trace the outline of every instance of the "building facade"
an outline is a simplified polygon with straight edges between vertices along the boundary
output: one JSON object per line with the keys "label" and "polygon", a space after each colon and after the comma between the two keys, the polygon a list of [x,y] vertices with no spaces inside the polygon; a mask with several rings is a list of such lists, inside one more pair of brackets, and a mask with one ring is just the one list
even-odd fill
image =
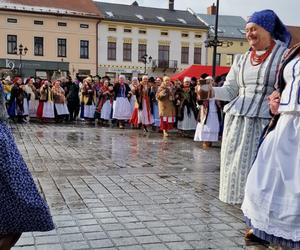
{"label": "building facade", "polygon": [[[97,39],[97,25],[101,18],[100,13],[92,1],[87,0],[85,4],[80,1],[49,1],[43,0],[39,2],[39,6],[35,6],[34,1],[26,0],[19,1],[15,0],[8,3],[0,2],[0,14],[1,44],[3,44],[0,49],[0,73],[14,72],[16,74],[22,75],[22,77],[37,76],[50,79],[59,75],[64,75],[69,73],[74,77],[76,73],[87,74],[96,74],[97,66],[97,60],[95,51]],[[25,55],[25,46],[28,52]]]}
{"label": "building facade", "polygon": [[125,74],[129,78],[146,74],[153,76],[160,76],[173,74],[184,69],[192,64],[206,64],[206,51],[204,42],[207,38],[207,27],[193,15],[187,11],[182,11],[174,10],[174,6],[170,0],[169,8],[165,9],[142,7],[135,2],[131,5],[127,5],[97,2],[96,3],[104,18],[99,25],[98,34],[99,40],[99,51],[98,49],[99,60],[98,71],[99,75],[107,75],[113,78],[121,74]]}
{"label": "building facade", "polygon": [[[241,17],[237,16],[223,15],[219,15],[218,34],[218,40],[221,42],[222,46],[218,46],[217,51],[217,56],[216,60],[217,66],[231,66],[235,55],[245,53],[249,49],[249,45],[246,39],[245,35],[246,35],[245,31],[246,21]],[[207,8],[207,14],[197,14],[199,20],[206,24],[209,28],[208,33],[208,39],[214,38],[214,31],[216,10],[216,6],[211,6]],[[207,51],[207,65],[212,65],[213,57],[213,48],[208,46]],[[188,9],[193,14],[194,14],[194,10]]]}

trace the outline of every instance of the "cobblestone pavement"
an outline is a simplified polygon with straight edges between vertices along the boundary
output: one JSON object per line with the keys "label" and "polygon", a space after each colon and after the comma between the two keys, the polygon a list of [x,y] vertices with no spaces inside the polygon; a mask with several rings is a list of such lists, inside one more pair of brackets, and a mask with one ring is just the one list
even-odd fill
{"label": "cobblestone pavement", "polygon": [[267,249],[259,245],[246,245],[243,236],[245,228],[240,209],[223,203],[218,200],[219,166],[219,146],[206,151],[191,139],[173,135],[165,140],[157,132],[146,135],[137,130],[123,130],[82,125],[26,124],[12,126],[17,143],[31,171],[40,190],[49,204],[56,226],[56,230],[45,233],[24,233],[14,250],[30,250],[91,249],[126,249],[130,250],[143,249],[229,249]]}

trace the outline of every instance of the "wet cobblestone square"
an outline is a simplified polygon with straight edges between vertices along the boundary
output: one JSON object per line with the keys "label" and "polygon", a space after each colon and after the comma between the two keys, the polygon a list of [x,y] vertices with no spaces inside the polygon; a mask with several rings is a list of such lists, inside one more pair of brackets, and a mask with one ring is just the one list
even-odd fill
{"label": "wet cobblestone square", "polygon": [[82,124],[73,125],[41,124],[11,125],[19,148],[33,175],[37,185],[50,207],[56,226],[54,231],[43,233],[37,232],[24,234],[14,249],[34,250],[111,249],[220,249],[267,249],[263,246],[246,244],[243,238],[245,227],[239,207],[226,205],[218,200],[219,166],[219,145],[205,151],[191,139],[173,134],[165,140],[159,133],[150,133],[146,135],[137,130],[123,130],[90,126]]}

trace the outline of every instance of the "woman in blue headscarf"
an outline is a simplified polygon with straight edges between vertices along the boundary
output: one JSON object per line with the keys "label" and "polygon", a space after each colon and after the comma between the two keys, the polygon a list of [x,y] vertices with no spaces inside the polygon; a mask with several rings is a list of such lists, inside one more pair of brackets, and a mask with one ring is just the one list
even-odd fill
{"label": "woman in blue headscarf", "polygon": [[247,225],[251,228],[246,235],[249,239],[254,239],[253,235],[259,238],[270,242],[277,245],[299,249],[300,247],[300,95],[299,91],[300,87],[300,43],[295,46],[286,54],[282,63],[278,71],[277,82],[277,91],[273,92],[269,99],[271,112],[275,115],[270,124],[273,125],[273,121],[277,121],[276,126],[269,126],[266,131],[270,131],[260,145],[256,158],[249,173],[245,189],[245,195],[242,208],[246,221]]}
{"label": "woman in blue headscarf", "polygon": [[2,84],[0,82],[0,250],[8,250],[12,248],[23,232],[36,231],[49,231],[55,228],[47,205],[38,192],[31,175],[17,147],[11,132],[6,123],[7,115]]}
{"label": "woman in blue headscarf", "polygon": [[242,55],[237,55],[222,87],[213,87],[211,96],[218,100],[228,101],[229,103],[224,107],[225,117],[223,137],[221,152],[220,179],[220,190],[219,197],[221,201],[231,204],[241,204],[243,200],[246,180],[257,151],[260,136],[264,128],[268,123],[270,118],[267,97],[273,92],[277,69],[291,39],[290,35],[275,13],[271,10],[264,10],[259,12],[255,12],[248,21],[246,27],[246,36],[251,49]]}

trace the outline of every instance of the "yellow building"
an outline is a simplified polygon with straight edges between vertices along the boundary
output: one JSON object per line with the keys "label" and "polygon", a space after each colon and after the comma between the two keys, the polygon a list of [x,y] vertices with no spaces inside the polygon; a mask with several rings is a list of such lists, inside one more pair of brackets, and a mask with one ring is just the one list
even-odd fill
{"label": "yellow building", "polygon": [[37,75],[42,78],[50,78],[62,72],[66,73],[69,72],[73,77],[76,73],[87,74],[95,74],[97,69],[97,57],[95,52],[97,45],[97,28],[101,17],[99,11],[93,2],[89,0],[82,1],[76,0],[67,0],[63,1],[55,0],[50,1],[44,0],[40,0],[38,6],[35,5],[36,1],[24,0],[0,1],[0,29],[1,35],[0,60],[1,73],[12,70],[16,74],[20,74],[24,77]]}
{"label": "yellow building", "polygon": [[[245,31],[246,21],[242,17],[236,16],[223,15],[219,15],[218,30],[218,40],[221,41],[222,46],[218,46],[217,51],[216,65],[221,66],[231,66],[235,55],[245,53],[249,49],[249,45],[245,37]],[[215,30],[214,28],[215,22],[216,6],[213,5],[209,7],[206,14],[197,14],[199,20],[206,24],[210,28],[208,34],[208,40],[214,37]],[[207,65],[212,65],[213,57],[213,47],[207,47]]]}

